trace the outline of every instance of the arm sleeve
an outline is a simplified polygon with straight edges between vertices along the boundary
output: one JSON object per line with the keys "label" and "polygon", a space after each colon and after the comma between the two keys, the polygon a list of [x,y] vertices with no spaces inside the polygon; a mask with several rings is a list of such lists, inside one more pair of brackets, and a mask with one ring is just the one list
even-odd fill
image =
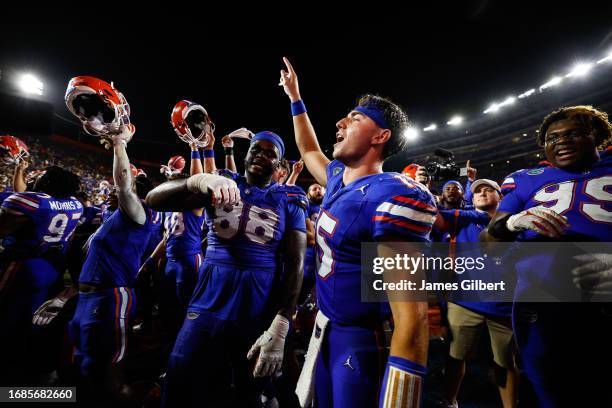
{"label": "arm sleeve", "polygon": [[33,218],[39,209],[41,202],[39,198],[32,194],[22,193],[15,193],[6,198],[2,204],[2,208],[6,210],[8,213],[16,215],[24,215]]}
{"label": "arm sleeve", "polygon": [[488,214],[484,212],[473,210],[461,210],[458,209],[454,210],[439,210],[440,213],[444,220],[448,222],[452,229],[458,228],[462,228],[470,224],[474,224],[488,225],[490,218]]}
{"label": "arm sleeve", "polygon": [[437,214],[437,210],[433,205],[433,200],[429,202],[411,194],[404,195],[396,195],[379,204],[376,208],[375,213],[372,219],[372,235],[374,239],[378,239],[386,235],[401,236],[405,236],[412,241],[428,241]]}
{"label": "arm sleeve", "polygon": [[289,202],[287,207],[286,214],[287,217],[286,222],[286,230],[297,230],[306,233],[306,224],[305,220],[306,216],[306,213],[303,207],[294,202]]}
{"label": "arm sleeve", "polygon": [[471,189],[472,181],[468,179],[466,182],[465,188],[464,191],[465,191],[464,196],[464,200],[468,205],[472,205],[473,195],[471,191]]}

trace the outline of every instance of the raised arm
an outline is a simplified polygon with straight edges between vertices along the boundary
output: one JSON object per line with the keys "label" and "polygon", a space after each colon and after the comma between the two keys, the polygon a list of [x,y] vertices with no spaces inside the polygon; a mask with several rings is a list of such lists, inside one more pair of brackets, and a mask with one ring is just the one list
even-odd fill
{"label": "raised arm", "polygon": [[213,133],[209,133],[209,143],[204,147],[203,152],[203,156],[204,167],[203,169],[204,173],[213,173],[217,170],[215,162],[214,153],[214,148],[215,138]]}
{"label": "raised arm", "polygon": [[225,168],[230,171],[236,173],[237,171],[234,156],[234,150],[233,152],[234,143],[233,139],[227,135],[223,137],[221,141],[224,148],[225,158]]}
{"label": "raised arm", "polygon": [[304,163],[302,159],[300,159],[300,160],[294,163],[292,167],[292,172],[285,184],[291,186],[295,185],[300,174],[303,169],[304,165]]}
{"label": "raised arm", "polygon": [[[198,147],[195,143],[190,143],[191,152],[190,171],[190,175],[201,174],[203,173],[203,168]],[[203,211],[203,207],[197,208],[191,211],[198,217],[202,215]],[[214,137],[212,142],[214,145]],[[214,157],[213,159],[213,166],[214,164]]]}
{"label": "raised arm", "polygon": [[25,160],[22,160],[16,165],[13,180],[13,192],[25,192],[27,188],[25,180],[24,173],[27,168],[29,163]]}
{"label": "raised arm", "polygon": [[190,147],[191,151],[190,170],[190,175],[198,174],[203,173],[203,167],[198,148],[196,144],[191,142]]}
{"label": "raised arm", "polygon": [[134,132],[131,124],[127,126],[123,126],[120,134],[112,136],[113,150],[114,155],[113,164],[113,175],[114,181],[117,191],[119,206],[124,213],[132,220],[138,224],[143,225],[146,221],[146,213],[133,187],[133,177],[130,168],[130,164],[126,149],[127,143],[131,138]]}
{"label": "raised arm", "polygon": [[300,154],[307,168],[320,185],[326,186],[326,168],[330,161],[324,154],[318,143],[317,137],[308,115],[301,100],[297,75],[291,64],[287,58],[283,58],[287,71],[281,70],[280,84],[292,103],[293,121],[295,137]]}

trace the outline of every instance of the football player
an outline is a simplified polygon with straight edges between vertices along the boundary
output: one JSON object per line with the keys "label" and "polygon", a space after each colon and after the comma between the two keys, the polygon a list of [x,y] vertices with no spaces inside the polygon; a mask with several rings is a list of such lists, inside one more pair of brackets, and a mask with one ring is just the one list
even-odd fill
{"label": "football player", "polygon": [[76,77],[70,81],[66,95],[66,102],[69,109],[82,120],[85,130],[101,136],[104,144],[113,148],[113,177],[117,199],[117,208],[103,223],[90,240],[85,261],[79,277],[79,298],[74,316],[69,325],[69,333],[74,346],[74,362],[78,367],[88,391],[101,398],[107,398],[114,395],[105,391],[115,391],[116,378],[111,372],[116,369],[115,364],[123,360],[127,352],[130,323],[135,311],[134,283],[150,234],[152,213],[141,201],[153,186],[146,177],[135,177],[131,169],[126,148],[134,133],[134,126],[129,123],[129,111],[124,97],[111,85],[93,77]]}
{"label": "football player", "polygon": [[[503,184],[506,193],[487,229],[481,233],[481,239],[487,241],[553,242],[557,241],[576,242],[581,241],[612,242],[612,158],[607,151],[599,153],[598,146],[611,142],[612,128],[606,114],[590,106],[571,106],[554,111],[544,119],[537,137],[550,164],[543,167],[518,171],[507,177]],[[555,262],[556,257],[530,257],[517,262],[517,285],[513,310],[513,327],[519,348],[525,374],[533,386],[540,406],[547,407],[572,406],[611,406],[612,396],[607,389],[607,379],[596,370],[583,370],[584,366],[596,362],[603,367],[612,365],[609,331],[593,332],[594,327],[609,327],[612,323],[610,309],[606,304],[566,303],[529,303],[521,301],[535,288],[573,287],[572,277],[580,288],[596,292],[606,290],[612,275],[610,253],[578,255],[577,261],[584,261],[585,265],[575,267],[571,275],[566,256],[561,262]]]}
{"label": "football player", "polygon": [[[206,203],[206,222],[209,229],[207,249],[203,268],[169,361],[163,398],[163,406],[218,406],[228,395],[232,384],[235,406],[259,406],[259,398],[267,377],[277,374],[282,364],[285,340],[300,288],[305,244],[305,197],[298,188],[274,183],[271,176],[284,155],[284,144],[279,136],[271,132],[260,132],[253,137],[245,161],[245,174],[241,175],[225,170],[218,170],[220,175],[202,174],[162,184],[149,194],[147,201],[154,209],[180,209],[197,208]],[[255,359],[254,368],[247,359]],[[278,264],[281,258],[285,265]]]}
{"label": "football player", "polygon": [[[308,170],[326,190],[315,229],[318,265],[316,288],[320,309],[311,343],[320,345],[319,353],[312,346],[297,388],[301,402],[305,407],[311,394],[312,372],[314,367],[316,405],[321,406],[346,407],[371,407],[377,405],[379,393],[381,406],[418,406],[425,373],[428,343],[427,302],[390,302],[390,311],[387,304],[361,302],[361,242],[380,241],[379,251],[390,253],[385,242],[410,241],[427,242],[436,214],[434,198],[423,186],[400,174],[382,172],[383,161],[403,148],[402,132],[408,124],[407,116],[399,106],[384,98],[368,95],[361,98],[357,106],[338,122],[332,162],[322,151],[300,95],[297,76],[289,61],[285,58],[286,71],[281,71],[280,84],[291,101],[296,142]],[[384,321],[390,318],[392,313],[395,325],[386,371],[378,365],[385,358],[380,352],[384,346],[381,342]]]}
{"label": "football player", "polygon": [[29,350],[32,338],[31,323],[32,315],[45,300],[56,295],[63,287],[62,273],[64,268],[65,256],[70,238],[78,223],[83,211],[81,203],[73,196],[79,188],[79,180],[76,175],[59,167],[53,166],[46,169],[43,175],[37,179],[33,191],[14,193],[3,201],[0,213],[0,236],[2,240],[0,255],[0,322],[3,328],[0,334],[0,358],[2,362],[2,375],[11,377],[10,381],[19,381],[22,374],[31,374],[33,352]]}

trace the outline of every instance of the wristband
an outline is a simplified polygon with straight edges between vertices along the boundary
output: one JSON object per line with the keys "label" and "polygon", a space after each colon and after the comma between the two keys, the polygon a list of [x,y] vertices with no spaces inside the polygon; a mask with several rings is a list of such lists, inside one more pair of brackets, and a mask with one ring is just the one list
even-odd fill
{"label": "wristband", "polygon": [[498,220],[494,223],[488,227],[488,233],[495,238],[504,241],[509,241],[511,242],[515,240],[519,232],[513,232],[508,229],[507,224],[508,219],[513,215],[511,214],[507,214],[509,215]]}
{"label": "wristband", "polygon": [[208,149],[210,150],[204,150],[203,155],[204,158],[214,158],[214,150],[212,149]]}
{"label": "wristband", "polygon": [[191,159],[198,159],[202,158],[200,156],[200,152],[197,150],[193,151],[191,151]]}
{"label": "wristband", "polygon": [[225,156],[226,155],[233,155],[233,147],[224,147]]}
{"label": "wristband", "polygon": [[426,372],[426,368],[412,361],[396,356],[390,356],[386,368],[380,395],[379,406],[418,407],[421,405],[421,398]]}
{"label": "wristband", "polygon": [[291,103],[291,108],[292,116],[297,116],[303,113],[306,113],[307,111],[303,101],[301,99],[299,100]]}

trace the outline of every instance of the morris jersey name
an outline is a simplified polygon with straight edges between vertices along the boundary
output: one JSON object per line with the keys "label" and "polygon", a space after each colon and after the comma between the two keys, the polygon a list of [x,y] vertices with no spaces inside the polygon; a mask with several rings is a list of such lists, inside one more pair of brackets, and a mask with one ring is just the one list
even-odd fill
{"label": "morris jersey name", "polygon": [[77,206],[75,202],[70,202],[54,201],[50,201],[49,204],[51,209],[56,210],[76,210]]}

